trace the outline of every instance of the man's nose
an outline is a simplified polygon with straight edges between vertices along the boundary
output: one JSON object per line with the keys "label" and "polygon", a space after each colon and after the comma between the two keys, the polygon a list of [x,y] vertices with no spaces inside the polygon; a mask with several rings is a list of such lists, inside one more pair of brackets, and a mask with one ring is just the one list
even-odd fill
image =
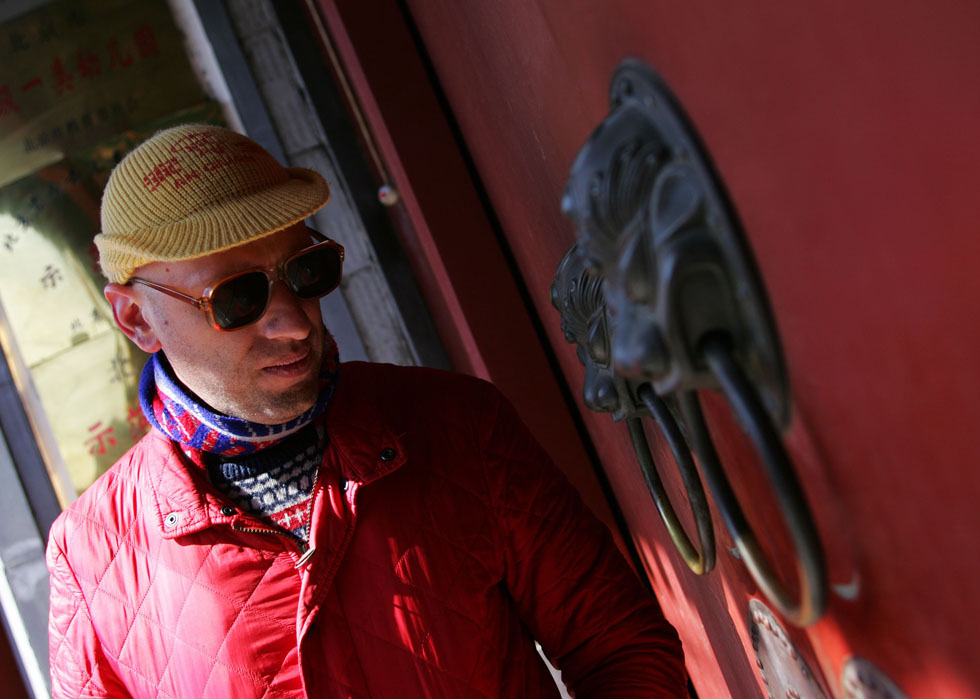
{"label": "man's nose", "polygon": [[279,279],[272,286],[270,301],[266,312],[259,322],[262,333],[270,339],[293,339],[302,340],[308,336],[312,328],[310,319],[306,312],[304,304],[309,303],[299,297]]}

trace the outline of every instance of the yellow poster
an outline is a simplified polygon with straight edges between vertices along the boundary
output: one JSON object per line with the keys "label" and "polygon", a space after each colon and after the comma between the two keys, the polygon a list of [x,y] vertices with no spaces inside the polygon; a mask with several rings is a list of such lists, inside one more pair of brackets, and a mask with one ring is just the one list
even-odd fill
{"label": "yellow poster", "polygon": [[134,126],[157,119],[204,100],[203,93],[191,70],[165,0],[59,0],[0,27],[0,186],[45,166],[62,161],[70,153]]}
{"label": "yellow poster", "polygon": [[[115,328],[102,290],[105,280],[100,273],[93,239],[98,230],[101,193],[112,167],[132,148],[159,129],[182,122],[221,122],[219,105],[205,100],[184,53],[179,36],[165,0],[57,0],[0,27],[0,304],[6,324],[0,331],[8,357],[15,357],[22,376],[18,385],[59,494],[83,491],[149,429],[138,404],[138,378],[146,357]],[[56,475],[67,472],[69,484]]]}
{"label": "yellow poster", "polygon": [[147,357],[114,327],[109,306],[102,293],[105,280],[99,270],[93,238],[99,229],[99,201],[108,176],[117,159],[161,128],[184,122],[220,122],[220,106],[208,102],[122,133],[0,188],[0,300],[8,326],[6,334],[16,345],[17,353],[30,372],[31,382],[45,414],[39,418],[46,421],[76,493],[83,491],[149,429],[138,404],[138,378]]}

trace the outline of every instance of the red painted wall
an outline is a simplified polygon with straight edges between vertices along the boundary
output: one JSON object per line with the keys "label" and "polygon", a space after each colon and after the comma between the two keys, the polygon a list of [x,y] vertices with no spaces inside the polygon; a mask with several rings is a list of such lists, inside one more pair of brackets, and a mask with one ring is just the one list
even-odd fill
{"label": "red painted wall", "polygon": [[[980,422],[978,387],[980,243],[975,203],[980,186],[980,41],[980,5],[964,1],[781,3],[738,3],[558,0],[408,0],[407,4],[566,376],[577,390],[583,377],[572,347],[565,344],[547,294],[555,266],[575,236],[557,208],[573,156],[607,112],[608,77],[623,57],[641,57],[665,77],[696,124],[735,202],[770,296],[788,367],[795,417],[786,438],[825,545],[833,584],[857,584],[857,600],[833,595],[826,617],[808,630],[790,629],[793,640],[835,694],[841,668],[850,654],[868,657],[912,697],[980,697],[980,652],[972,639],[980,614],[977,505],[980,488],[973,426]],[[715,517],[719,541],[719,568],[704,580],[693,577],[674,553],[641,483],[624,428],[581,409],[662,603],[684,637],[690,671],[702,697],[752,697],[761,693],[745,622],[747,601],[758,593],[740,562],[725,553],[730,541]],[[709,405],[709,419],[728,473],[768,547],[788,571],[792,552],[781,534],[772,498],[748,444],[718,400]],[[388,66],[396,90],[401,57],[363,35],[360,46]],[[360,3],[361,13],[397,13],[394,2]],[[676,477],[669,487],[675,502],[682,502]],[[389,120],[415,118],[411,108]]]}

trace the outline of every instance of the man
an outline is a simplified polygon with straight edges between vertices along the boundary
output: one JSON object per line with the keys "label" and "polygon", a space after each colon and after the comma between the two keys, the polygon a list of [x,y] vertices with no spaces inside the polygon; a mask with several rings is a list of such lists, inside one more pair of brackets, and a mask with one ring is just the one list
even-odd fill
{"label": "man", "polygon": [[140,380],[141,407],[154,429],[56,520],[47,549],[51,580],[50,646],[54,696],[274,697],[549,697],[558,693],[533,644],[537,640],[578,697],[685,696],[684,668],[678,638],[597,523],[498,393],[483,381],[432,370],[357,363],[338,365],[337,348],[321,321],[318,299],[339,284],[344,250],[302,224],[330,195],[324,179],[309,170],[283,168],[257,144],[229,130],[191,124],[160,132],[123,159],[112,173],[102,201],[102,233],[96,237],[116,325],[143,350],[154,353]]}

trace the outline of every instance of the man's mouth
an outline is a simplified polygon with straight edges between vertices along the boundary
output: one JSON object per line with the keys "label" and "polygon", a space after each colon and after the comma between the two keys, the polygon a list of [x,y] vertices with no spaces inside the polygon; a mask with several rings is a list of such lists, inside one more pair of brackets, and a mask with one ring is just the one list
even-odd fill
{"label": "man's mouth", "polygon": [[279,377],[289,378],[303,375],[308,371],[312,358],[311,347],[307,347],[302,350],[283,357],[272,362],[263,367],[262,371],[267,374]]}

